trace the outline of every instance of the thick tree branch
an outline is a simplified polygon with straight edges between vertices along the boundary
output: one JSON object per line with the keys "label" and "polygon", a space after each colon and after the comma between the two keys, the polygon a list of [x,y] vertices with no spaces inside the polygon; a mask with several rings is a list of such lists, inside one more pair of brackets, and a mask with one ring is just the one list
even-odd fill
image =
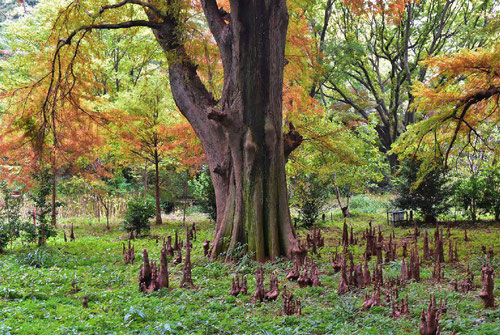
{"label": "thick tree branch", "polygon": [[220,10],[218,7],[216,0],[201,0],[202,5],[204,12],[206,18],[210,29],[214,37],[219,45],[223,38],[224,30],[228,28],[228,25],[225,23]]}
{"label": "thick tree branch", "polygon": [[[217,44],[221,57],[224,73],[224,81],[227,82],[230,74],[232,61],[232,37],[230,25],[225,23],[222,11],[218,6],[216,0],[201,0],[205,16],[210,30]],[[222,96],[224,97],[225,93],[223,92]]]}
{"label": "thick tree branch", "polygon": [[296,131],[292,123],[290,121],[289,126],[289,132],[285,134],[283,134],[284,148],[285,161],[288,161],[289,155],[297,148],[298,148],[303,141],[304,140],[300,133]]}

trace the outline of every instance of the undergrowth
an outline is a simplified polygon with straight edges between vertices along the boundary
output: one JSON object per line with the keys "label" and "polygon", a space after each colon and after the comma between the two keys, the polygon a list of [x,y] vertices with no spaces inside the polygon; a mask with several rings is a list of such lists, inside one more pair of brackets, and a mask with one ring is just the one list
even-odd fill
{"label": "undergrowth", "polygon": [[[463,243],[463,228],[452,228],[452,238],[458,239],[460,264],[445,266],[445,281],[439,284],[432,283],[432,263],[423,264],[420,283],[412,282],[401,288],[400,296],[408,296],[410,304],[410,317],[391,319],[389,307],[375,307],[368,311],[361,310],[364,290],[352,291],[340,296],[336,293],[340,274],[334,274],[329,259],[341,234],[342,221],[337,218],[319,224],[325,235],[325,245],[316,261],[321,272],[322,287],[299,288],[296,283],[287,282],[285,277],[291,263],[286,260],[264,263],[265,285],[269,284],[269,274],[273,272],[278,275],[281,289],[286,285],[303,304],[302,316],[280,316],[282,299],[272,302],[254,304],[251,296],[255,287],[254,275],[256,263],[242,252],[245,246],[233,251],[233,262],[211,261],[203,256],[202,244],[204,240],[213,238],[213,225],[208,222],[198,222],[197,240],[193,242],[192,261],[195,290],[179,289],[183,264],[169,264],[170,288],[147,294],[139,292],[137,281],[143,248],[148,248],[150,260],[158,260],[163,237],[178,230],[181,236],[184,229],[181,223],[170,222],[160,226],[153,226],[149,236],[135,240],[136,262],[132,265],[124,265],[122,258],[122,243],[126,242],[126,234],[115,225],[110,232],[104,229],[104,224],[79,219],[74,221],[76,242],[64,242],[60,227],[57,237],[44,248],[16,244],[0,255],[0,334],[407,334],[418,333],[420,310],[427,304],[430,293],[434,292],[437,298],[448,298],[448,312],[440,318],[441,329],[446,334],[454,330],[461,334],[500,334],[500,309],[483,309],[476,291],[465,294],[453,292],[449,284],[451,278],[462,278],[467,261],[476,276],[476,286],[480,286],[480,269],[485,260],[481,250],[481,245],[498,247],[500,228],[496,226],[481,226],[467,231],[472,242]],[[368,220],[385,225],[385,216],[359,212],[347,222],[353,225],[355,233],[366,229]],[[236,271],[247,276],[250,296],[229,296],[232,276]],[[397,276],[400,272],[400,259],[384,265],[385,276]],[[405,237],[410,233],[408,228],[395,228],[397,238]],[[359,258],[365,248],[363,244],[352,249]],[[81,307],[84,293],[88,298],[89,309]],[[72,280],[81,289],[78,293],[72,293]],[[497,298],[500,282],[497,275],[495,282]],[[498,272],[499,260],[495,258],[492,264]],[[384,233],[387,237],[393,227],[384,227]]]}

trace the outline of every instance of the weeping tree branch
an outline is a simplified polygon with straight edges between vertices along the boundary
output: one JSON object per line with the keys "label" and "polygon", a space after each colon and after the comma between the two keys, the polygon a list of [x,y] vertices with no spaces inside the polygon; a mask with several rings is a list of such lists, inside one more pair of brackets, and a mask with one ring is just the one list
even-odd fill
{"label": "weeping tree branch", "polygon": [[451,140],[446,152],[445,157],[445,164],[447,167],[447,163],[449,155],[457,138],[459,132],[461,128],[462,123],[464,123],[464,119],[470,107],[475,104],[479,102],[490,98],[496,95],[500,94],[500,87],[490,86],[488,89],[480,91],[468,96],[461,99],[460,102],[461,102],[457,107],[457,109],[462,108],[462,111],[460,115]]}

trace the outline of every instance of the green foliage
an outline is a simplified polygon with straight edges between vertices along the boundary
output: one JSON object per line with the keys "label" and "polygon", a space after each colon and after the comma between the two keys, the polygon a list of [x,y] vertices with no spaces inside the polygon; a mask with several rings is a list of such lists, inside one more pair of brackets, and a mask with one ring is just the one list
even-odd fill
{"label": "green foliage", "polygon": [[[379,144],[385,152],[389,151],[394,140],[411,124],[422,119],[422,115],[409,105],[415,100],[411,88],[415,83],[428,80],[433,74],[422,61],[427,57],[443,54],[466,48],[475,48],[495,41],[497,34],[490,31],[490,27],[497,21],[488,19],[488,14],[495,11],[495,5],[491,2],[479,0],[468,0],[448,2],[429,0],[412,1],[330,1],[330,15],[325,14],[325,0],[317,6],[322,8],[311,11],[308,14],[319,36],[326,22],[325,40],[318,42],[320,50],[324,56],[321,60],[325,70],[320,81],[324,87],[316,94],[328,105],[350,115],[358,115],[367,120],[375,113],[377,116]],[[447,34],[441,34],[436,31],[447,31]],[[455,36],[450,39],[448,34]]]}
{"label": "green foliage", "polygon": [[42,247],[43,248],[38,248],[31,252],[29,252],[22,256],[17,259],[22,264],[24,264],[37,268],[52,266],[53,264],[52,259],[52,255],[49,249]]}
{"label": "green foliage", "polygon": [[[436,293],[436,299],[448,298],[448,311],[440,316],[441,331],[448,334],[454,330],[459,334],[496,335],[499,328],[498,309],[483,309],[475,291],[465,294],[452,291],[447,281],[437,285],[431,280],[433,263],[422,262],[421,282],[409,282],[399,288],[400,297],[409,297],[410,315],[393,319],[388,304],[365,311],[361,308],[365,291],[371,294],[371,288],[356,290],[341,296],[336,293],[341,274],[333,272],[327,254],[335,250],[331,241],[338,240],[341,221],[326,224],[322,229],[326,244],[321,257],[314,260],[321,273],[322,287],[299,288],[297,283],[286,280],[286,274],[291,265],[288,261],[267,262],[263,264],[266,289],[269,282],[269,273],[277,274],[280,290],[286,284],[287,290],[302,301],[302,316],[281,316],[282,296],[273,302],[252,303],[252,294],[255,287],[254,275],[257,263],[239,253],[241,246],[237,246],[236,262],[209,261],[204,257],[201,245],[206,238],[211,239],[213,227],[208,221],[198,221],[198,237],[192,248],[193,279],[197,290],[180,289],[182,266],[173,264],[169,256],[170,288],[145,294],[138,290],[137,277],[141,263],[140,250],[147,248],[151,261],[158,261],[161,247],[152,235],[165,236],[177,229],[182,231],[182,223],[176,222],[151,227],[152,237],[135,240],[136,263],[128,265],[123,264],[121,253],[124,233],[118,230],[107,231],[95,230],[88,221],[78,217],[77,241],[65,243],[60,236],[49,241],[47,247],[34,249],[17,243],[9,254],[0,254],[0,333],[23,334],[242,334],[414,334],[420,323],[420,313],[432,292]],[[463,267],[467,258],[475,275],[474,285],[480,286],[480,272],[484,259],[480,245],[493,246],[500,236],[498,226],[467,228],[471,242],[458,244],[460,264],[443,264],[445,279],[464,278]],[[233,274],[247,275],[249,295],[229,296]],[[400,273],[400,261],[384,264],[384,274],[393,278]],[[367,227],[367,220],[353,218],[348,221],[358,234]],[[357,264],[364,250],[364,243],[350,247]],[[463,240],[463,229],[452,227],[452,239]],[[398,242],[406,238],[407,229],[394,228]],[[374,225],[385,223],[385,214],[374,216]],[[82,308],[82,298],[84,294],[88,296],[89,308]],[[82,291],[71,294],[73,279]],[[391,227],[382,230],[385,237],[392,231]],[[491,263],[497,269],[499,262],[495,257]],[[373,259],[369,263],[370,271],[377,261]],[[500,285],[500,279],[495,277],[495,288]],[[422,239],[418,239],[421,250]],[[300,227],[299,234],[305,234]]]}
{"label": "green foliage", "polygon": [[164,213],[168,214],[172,213],[175,209],[175,203],[171,201],[167,200],[163,200],[161,204],[161,207]]}
{"label": "green foliage", "polygon": [[323,207],[325,206],[328,194],[328,184],[320,179],[316,174],[299,173],[292,179],[294,196],[293,196],[295,204],[298,209],[299,215],[298,219],[302,226],[307,227],[312,227],[315,223]]}
{"label": "green foliage", "polygon": [[472,220],[476,221],[478,214],[483,214],[487,213],[495,215],[496,220],[500,213],[500,191],[499,187],[500,177],[500,171],[498,166],[489,168],[481,169],[471,176],[460,177],[453,183],[453,198],[456,206],[468,212]]}
{"label": "green foliage", "polygon": [[6,226],[2,224],[0,226],[0,252],[2,252],[5,247],[8,243],[10,239],[10,232]]}
{"label": "green foliage", "polygon": [[210,218],[214,221],[216,221],[217,217],[216,200],[215,196],[215,192],[210,173],[209,172],[208,167],[203,167],[200,173],[193,179],[189,181],[189,185],[191,189],[191,193],[201,208],[203,212],[208,214]]}
{"label": "green foliage", "polygon": [[3,204],[0,200],[0,253],[4,249],[8,242],[14,240],[19,236],[19,232],[21,221],[21,216],[22,196],[20,192],[14,196],[14,190],[8,187],[6,183],[0,183],[0,188],[3,198]]}
{"label": "green foliage", "polygon": [[363,214],[385,213],[390,205],[387,200],[380,196],[375,196],[367,194],[359,194],[354,196],[353,195],[350,205],[352,213],[365,213]]}
{"label": "green foliage", "polygon": [[147,198],[141,197],[135,197],[128,202],[123,224],[124,229],[128,232],[132,231],[139,235],[144,232],[149,232],[150,226],[149,219],[155,215],[155,205],[154,200],[148,197]]}
{"label": "green foliage", "polygon": [[489,213],[494,215],[496,220],[499,220],[500,216],[500,165],[497,163],[496,165],[486,169],[483,174],[485,179],[483,195],[479,205],[485,212]]}
{"label": "green foliage", "polygon": [[403,162],[398,175],[394,179],[394,184],[397,196],[393,203],[394,206],[401,209],[406,209],[415,210],[423,216],[426,222],[434,223],[438,215],[443,214],[449,209],[449,205],[448,201],[451,193],[446,171],[437,168],[429,172],[424,177],[419,176],[420,162],[407,160]]}
{"label": "green foliage", "polygon": [[[22,236],[25,241],[32,242],[38,240],[38,245],[45,245],[47,239],[56,235],[57,233],[55,227],[50,222],[50,218],[52,210],[52,207],[50,199],[52,184],[52,177],[47,169],[43,169],[39,174],[34,176],[34,179],[38,181],[37,188],[30,193],[30,199],[33,201],[35,210],[31,214],[33,222],[24,222],[22,226]],[[56,204],[56,208],[62,205],[59,201]]]}
{"label": "green foliage", "polygon": [[[310,141],[306,141],[293,153],[287,166],[287,174],[290,178],[292,189],[292,203],[301,203],[310,209],[306,211],[314,216],[312,204],[305,204],[303,200],[296,199],[295,184],[300,184],[300,180],[304,180],[304,174],[314,174],[318,180],[313,182],[326,189],[323,194],[326,199],[330,193],[326,191],[338,190],[338,197],[336,196],[339,207],[343,207],[348,213],[350,199],[353,195],[362,193],[381,180],[388,169],[388,165],[384,155],[377,149],[376,140],[375,123],[354,122],[352,120],[337,118],[333,113],[329,115],[318,115],[308,119],[308,126],[313,127],[315,132]],[[346,124],[352,125],[348,128]],[[304,189],[298,192],[303,193]],[[293,181],[297,178],[297,183]]]}

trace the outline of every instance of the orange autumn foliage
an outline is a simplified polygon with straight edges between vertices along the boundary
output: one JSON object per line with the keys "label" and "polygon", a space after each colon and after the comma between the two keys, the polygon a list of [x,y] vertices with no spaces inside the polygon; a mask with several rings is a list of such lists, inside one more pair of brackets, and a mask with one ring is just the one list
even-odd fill
{"label": "orange autumn foliage", "polygon": [[376,1],[368,0],[342,0],[344,4],[348,6],[356,15],[382,15],[386,17],[387,22],[395,23],[399,23],[403,18],[406,9],[409,4],[415,3],[420,0],[374,0]]}
{"label": "orange autumn foliage", "polygon": [[490,48],[478,49],[474,51],[467,50],[450,56],[440,56],[427,59],[424,63],[434,70],[434,75],[429,84],[421,83],[415,84],[414,93],[417,98],[414,104],[417,109],[424,115],[425,119],[417,124],[404,134],[393,150],[403,156],[413,156],[417,155],[429,162],[436,160],[447,165],[451,156],[458,158],[463,151],[468,148],[475,150],[486,150],[498,156],[498,148],[491,134],[500,122],[500,110],[499,106],[500,92],[500,43]]}

